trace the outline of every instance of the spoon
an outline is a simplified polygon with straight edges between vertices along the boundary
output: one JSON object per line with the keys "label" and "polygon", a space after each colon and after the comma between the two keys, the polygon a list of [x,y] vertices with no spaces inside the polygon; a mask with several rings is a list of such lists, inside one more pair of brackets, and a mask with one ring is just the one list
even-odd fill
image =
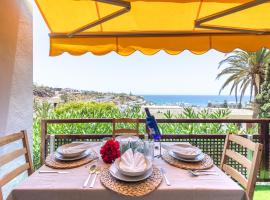
{"label": "spoon", "polygon": [[93,188],[97,177],[100,172],[101,172],[101,168],[99,167],[97,167],[95,171],[95,175],[93,180],[92,181],[90,185],[90,188]]}
{"label": "spoon", "polygon": [[87,186],[92,174],[95,173],[96,168],[97,166],[96,165],[92,165],[89,169],[89,174],[86,180],[83,185],[83,188],[87,187]]}
{"label": "spoon", "polygon": [[214,175],[218,176],[218,174],[213,172],[201,172],[189,170],[187,171],[193,175],[193,176],[197,176],[210,175]]}

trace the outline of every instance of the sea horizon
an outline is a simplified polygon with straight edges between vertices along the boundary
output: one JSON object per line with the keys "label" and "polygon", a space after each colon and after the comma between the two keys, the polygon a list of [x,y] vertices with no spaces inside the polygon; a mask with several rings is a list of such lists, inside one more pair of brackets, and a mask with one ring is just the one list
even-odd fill
{"label": "sea horizon", "polygon": [[[229,104],[235,104],[235,96],[233,95],[163,95],[159,94],[157,95],[153,95],[143,94],[145,95],[140,94],[139,96],[141,96],[147,101],[157,105],[179,105],[196,106],[200,106],[205,107],[210,103],[218,103],[220,104],[226,102]],[[244,96],[242,100],[242,104],[244,105],[248,103],[249,101],[249,96]],[[238,100],[239,102],[239,98],[238,96]]]}

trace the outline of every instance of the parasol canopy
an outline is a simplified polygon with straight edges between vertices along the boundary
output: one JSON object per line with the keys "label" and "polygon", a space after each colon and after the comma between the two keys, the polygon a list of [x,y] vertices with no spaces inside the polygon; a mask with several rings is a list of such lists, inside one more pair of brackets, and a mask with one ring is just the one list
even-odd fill
{"label": "parasol canopy", "polygon": [[117,52],[118,54],[127,56],[138,50],[147,55],[151,55],[163,50],[170,54],[177,54],[186,49],[196,54],[201,54],[206,52],[210,49],[215,49],[222,52],[230,52],[237,48],[248,51],[255,51],[263,47],[270,48],[270,0],[158,0],[35,0],[38,7],[50,31],[50,55],[55,56],[60,55],[65,52],[75,55],[80,55],[87,52],[91,52],[96,55],[103,55],[113,51]]}

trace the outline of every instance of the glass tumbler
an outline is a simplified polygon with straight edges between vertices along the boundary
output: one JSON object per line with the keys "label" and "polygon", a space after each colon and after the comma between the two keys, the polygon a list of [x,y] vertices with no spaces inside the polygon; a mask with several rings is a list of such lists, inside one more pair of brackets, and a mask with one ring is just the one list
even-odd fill
{"label": "glass tumbler", "polygon": [[144,156],[151,161],[153,161],[154,157],[154,153],[155,145],[154,141],[144,141]]}

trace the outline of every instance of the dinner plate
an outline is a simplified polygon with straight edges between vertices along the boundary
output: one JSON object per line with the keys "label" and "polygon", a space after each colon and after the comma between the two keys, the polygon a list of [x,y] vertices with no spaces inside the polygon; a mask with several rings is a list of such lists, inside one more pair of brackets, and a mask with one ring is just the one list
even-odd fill
{"label": "dinner plate", "polygon": [[68,152],[70,153],[66,153],[64,150],[68,148],[76,147],[76,146],[84,144],[83,142],[71,142],[73,143],[66,144],[59,147],[58,147],[56,151],[61,155],[63,156],[61,157],[72,158],[77,157],[81,155],[82,153],[86,151],[86,149],[77,149],[73,150],[74,152],[72,153]]}
{"label": "dinner plate", "polygon": [[111,175],[115,178],[122,181],[129,182],[136,182],[144,180],[151,176],[153,171],[153,168],[151,168],[147,171],[146,172],[145,174],[139,176],[133,177],[124,175],[120,173],[114,164],[113,163],[109,169]]}
{"label": "dinner plate", "polygon": [[170,151],[169,150],[169,155],[178,160],[186,162],[199,162],[203,160],[205,156],[204,153],[199,154],[198,156],[193,159],[188,159],[177,156],[174,152]]}
{"label": "dinner plate", "polygon": [[[179,157],[186,159],[194,159],[202,153],[202,152],[198,147],[190,146],[192,145],[180,144],[176,144],[172,146],[170,147],[172,147],[171,151],[172,151]],[[184,150],[182,152],[180,149],[180,151],[176,149],[172,149],[175,147],[180,147]],[[185,152],[186,150],[184,149],[192,149],[192,153],[190,152]]]}
{"label": "dinner plate", "polygon": [[70,157],[72,158],[62,156],[62,155],[57,152],[54,153],[56,159],[57,159],[61,161],[73,161],[81,159],[86,157],[90,155],[91,154],[91,150],[87,150],[85,151],[80,155],[76,157]]}

